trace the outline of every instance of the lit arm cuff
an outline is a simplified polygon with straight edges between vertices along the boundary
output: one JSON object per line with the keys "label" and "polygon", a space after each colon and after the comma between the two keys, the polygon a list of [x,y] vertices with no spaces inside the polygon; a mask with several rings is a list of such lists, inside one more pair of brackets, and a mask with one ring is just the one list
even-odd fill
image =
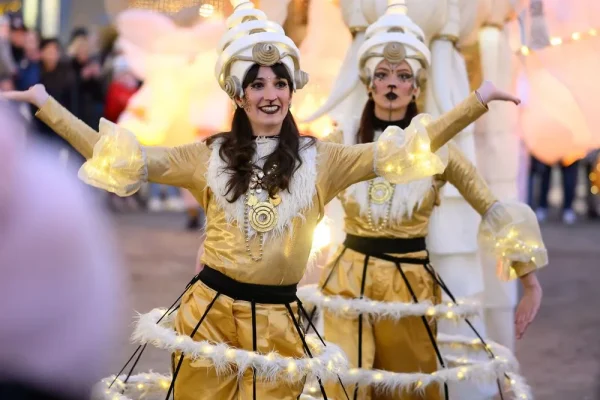
{"label": "lit arm cuff", "polygon": [[374,170],[377,175],[382,177],[394,184],[405,183],[443,173],[448,163],[448,151],[446,147],[441,148],[435,153],[431,152],[431,143],[427,128],[433,118],[425,113],[414,117],[410,125],[404,130],[396,126],[391,126],[386,129],[375,143],[374,158]]}
{"label": "lit arm cuff", "polygon": [[509,280],[517,278],[548,265],[548,255],[542,239],[541,232],[534,213],[526,204],[515,202],[501,203],[497,202],[484,214],[479,230],[478,237],[481,249],[493,255],[497,260],[497,274],[501,280]]}
{"label": "lit arm cuff", "polygon": [[92,157],[87,160],[79,171],[79,178],[88,184],[116,194],[120,196],[128,196],[138,191],[142,183],[147,180],[146,154],[133,133],[105,119],[100,120],[100,138],[94,146]]}

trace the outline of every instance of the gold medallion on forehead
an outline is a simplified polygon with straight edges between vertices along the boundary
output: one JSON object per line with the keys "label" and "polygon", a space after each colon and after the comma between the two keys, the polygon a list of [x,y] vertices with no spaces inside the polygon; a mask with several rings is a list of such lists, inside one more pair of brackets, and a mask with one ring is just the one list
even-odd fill
{"label": "gold medallion on forehead", "polygon": [[383,55],[386,60],[392,64],[398,64],[402,62],[406,57],[406,51],[404,45],[398,42],[391,42],[385,46],[383,51]]}

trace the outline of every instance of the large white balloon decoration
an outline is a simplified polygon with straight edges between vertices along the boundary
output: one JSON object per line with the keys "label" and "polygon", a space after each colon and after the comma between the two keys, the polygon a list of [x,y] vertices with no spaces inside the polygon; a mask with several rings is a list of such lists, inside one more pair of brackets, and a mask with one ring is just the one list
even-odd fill
{"label": "large white balloon decoration", "polygon": [[537,158],[546,163],[551,164],[561,160],[565,161],[574,160],[586,154],[589,150],[600,146],[600,133],[596,128],[600,122],[600,115],[594,106],[596,102],[594,98],[600,91],[600,81],[594,78],[600,68],[600,39],[597,35],[597,13],[593,14],[593,1],[532,0],[529,14],[525,21],[525,25],[532,43],[522,49],[524,67],[519,78],[519,93],[524,100],[521,115],[521,128],[524,142],[531,153]]}

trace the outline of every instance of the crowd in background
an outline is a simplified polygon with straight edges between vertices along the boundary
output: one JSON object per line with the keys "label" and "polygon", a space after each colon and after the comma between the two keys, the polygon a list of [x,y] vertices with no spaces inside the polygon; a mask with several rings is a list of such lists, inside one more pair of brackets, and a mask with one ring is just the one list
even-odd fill
{"label": "crowd in background", "polygon": [[[125,58],[120,52],[116,43],[117,33],[109,29],[97,34],[84,28],[77,28],[72,31],[68,43],[63,43],[57,38],[42,38],[36,30],[28,29],[19,15],[0,16],[0,91],[25,90],[36,84],[43,84],[50,95],[76,116],[90,126],[97,127],[101,116],[116,123],[132,97],[142,84],[132,72]],[[138,195],[122,199],[115,195],[105,195],[110,209],[121,212],[147,209],[151,211],[182,211],[186,208],[178,188],[150,185]],[[34,116],[36,109],[24,104],[11,104],[28,125],[30,134],[55,151],[58,161],[79,166],[85,161],[68,144]],[[197,210],[188,210],[190,214],[187,228],[196,229],[201,225]]]}
{"label": "crowd in background", "polygon": [[560,183],[562,198],[560,205],[560,218],[565,225],[572,225],[581,217],[591,220],[598,220],[597,196],[592,189],[593,184],[589,176],[597,172],[599,151],[595,150],[583,157],[565,157],[556,165],[549,165],[539,160],[532,155],[530,159],[527,193],[527,200],[529,204],[536,212],[536,216],[541,223],[549,219],[551,206],[551,188],[553,181],[553,171],[560,173]]}

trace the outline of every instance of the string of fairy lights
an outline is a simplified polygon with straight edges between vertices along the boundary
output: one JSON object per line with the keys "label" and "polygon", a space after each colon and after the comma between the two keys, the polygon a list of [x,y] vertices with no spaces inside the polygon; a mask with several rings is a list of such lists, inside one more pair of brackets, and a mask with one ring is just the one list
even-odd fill
{"label": "string of fairy lights", "polygon": [[[586,39],[597,37],[599,33],[597,29],[592,28],[586,31],[576,31],[572,33],[568,36],[562,37],[555,36],[549,38],[549,45],[554,47],[575,42]],[[519,50],[522,55],[527,56],[536,51],[535,50],[523,44]]]}
{"label": "string of fairy lights", "polygon": [[222,11],[224,6],[224,0],[129,0],[129,8],[133,8],[148,9],[168,14],[174,14],[184,9],[192,7],[199,7],[199,14],[203,17],[210,17],[216,12]]}

